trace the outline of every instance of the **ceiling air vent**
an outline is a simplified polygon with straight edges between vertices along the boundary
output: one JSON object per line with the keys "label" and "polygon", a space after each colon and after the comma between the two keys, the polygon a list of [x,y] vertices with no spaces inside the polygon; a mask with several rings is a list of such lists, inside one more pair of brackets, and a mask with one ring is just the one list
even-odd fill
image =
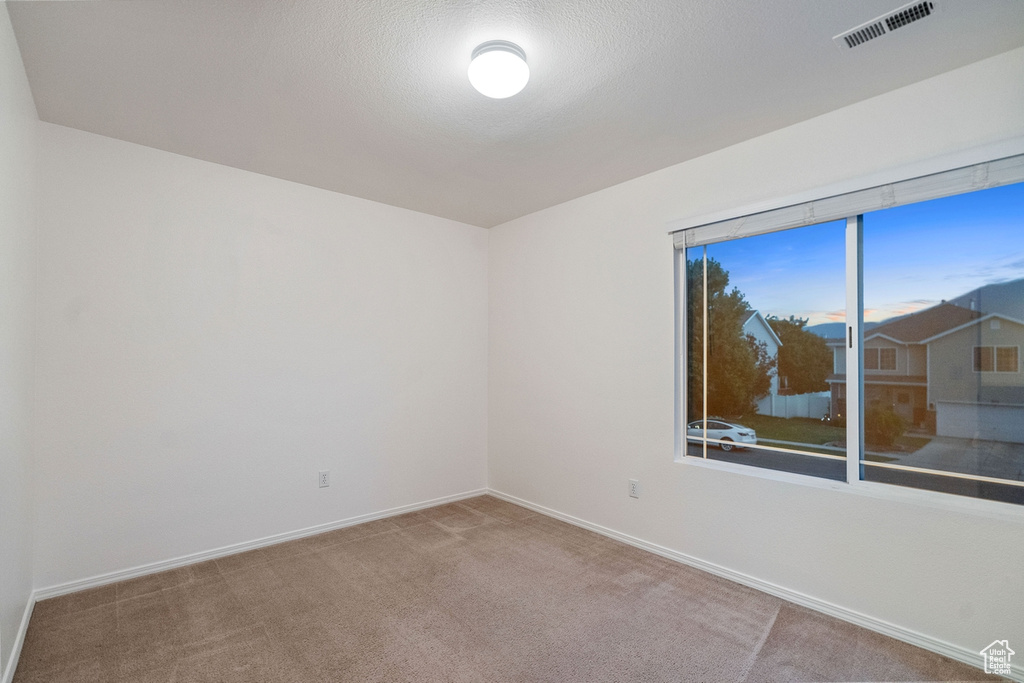
{"label": "ceiling air vent", "polygon": [[887,28],[891,31],[923,18],[930,16],[934,8],[933,2],[919,2],[919,3],[902,9],[886,17],[885,21]]}
{"label": "ceiling air vent", "polygon": [[862,28],[857,29],[841,36],[849,48],[855,47],[867,41],[885,34],[885,30],[882,23],[877,21]]}
{"label": "ceiling air vent", "polygon": [[899,8],[834,37],[834,41],[841,49],[851,49],[909,24],[933,15],[937,11],[936,2],[930,0],[921,2],[914,2]]}

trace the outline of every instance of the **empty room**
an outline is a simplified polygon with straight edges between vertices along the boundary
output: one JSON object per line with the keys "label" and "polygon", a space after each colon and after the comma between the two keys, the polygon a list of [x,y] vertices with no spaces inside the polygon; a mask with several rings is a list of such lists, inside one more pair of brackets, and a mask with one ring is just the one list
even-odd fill
{"label": "empty room", "polygon": [[0,683],[270,681],[1024,681],[1024,6],[1019,0],[671,1],[6,0],[0,14]]}

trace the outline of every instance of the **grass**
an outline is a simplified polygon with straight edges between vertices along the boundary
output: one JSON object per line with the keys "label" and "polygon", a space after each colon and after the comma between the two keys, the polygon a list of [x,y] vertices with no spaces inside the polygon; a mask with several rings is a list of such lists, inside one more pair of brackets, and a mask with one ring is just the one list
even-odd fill
{"label": "grass", "polygon": [[773,417],[757,414],[751,414],[738,418],[738,422],[755,430],[759,439],[761,438],[809,444],[823,445],[834,441],[845,442],[846,436],[845,429],[812,418],[785,418]]}
{"label": "grass", "polygon": [[[736,423],[755,429],[759,440],[787,441],[812,446],[808,451],[842,455],[838,452],[824,449],[813,449],[814,445],[823,445],[835,442],[846,443],[846,429],[812,418],[782,418],[753,414],[733,419]],[[927,437],[904,435],[895,440],[896,449],[901,453],[912,453],[931,441]],[[868,460],[878,462],[888,462],[896,459],[875,453],[870,453],[865,456]]]}

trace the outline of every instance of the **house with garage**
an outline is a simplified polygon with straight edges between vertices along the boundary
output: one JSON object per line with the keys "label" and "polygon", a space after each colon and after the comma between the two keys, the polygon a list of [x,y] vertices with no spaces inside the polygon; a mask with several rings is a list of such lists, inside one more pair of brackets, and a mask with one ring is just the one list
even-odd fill
{"label": "house with garage", "polygon": [[[1021,371],[1020,349],[1024,344],[1024,322],[999,313],[987,313],[945,302],[935,306],[885,323],[867,331],[864,342],[865,405],[876,403],[891,407],[909,425],[941,436],[1024,443],[1024,375]],[[846,414],[846,355],[843,340],[829,340],[834,356],[834,373],[829,378],[833,414]]]}

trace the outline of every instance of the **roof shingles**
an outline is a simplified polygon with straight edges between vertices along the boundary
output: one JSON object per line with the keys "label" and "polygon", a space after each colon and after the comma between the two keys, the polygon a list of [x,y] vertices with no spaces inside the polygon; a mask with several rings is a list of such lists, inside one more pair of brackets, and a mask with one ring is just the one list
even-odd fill
{"label": "roof shingles", "polygon": [[948,303],[943,303],[878,326],[869,331],[868,338],[878,335],[882,335],[903,342],[916,343],[965,324],[982,317],[984,313]]}

